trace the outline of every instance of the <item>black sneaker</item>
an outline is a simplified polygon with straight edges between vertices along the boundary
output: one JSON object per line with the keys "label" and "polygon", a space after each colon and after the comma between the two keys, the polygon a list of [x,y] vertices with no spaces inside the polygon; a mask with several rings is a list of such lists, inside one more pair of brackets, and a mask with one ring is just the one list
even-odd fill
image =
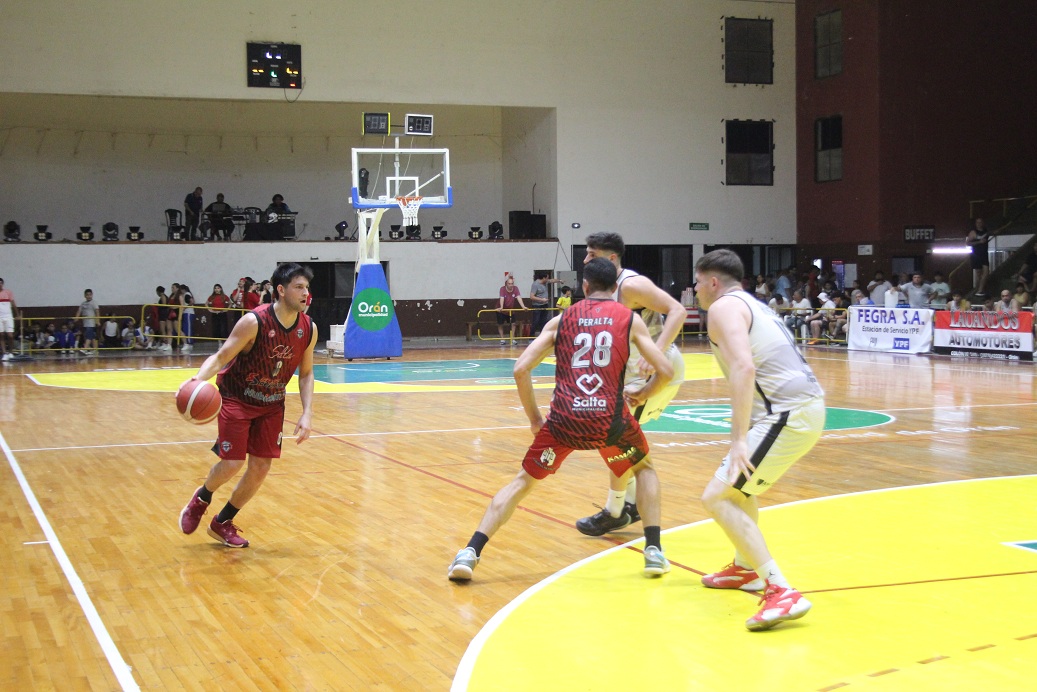
{"label": "black sneaker", "polygon": [[590,536],[601,536],[605,534],[625,527],[631,524],[633,520],[629,514],[624,510],[619,517],[612,517],[608,510],[603,510],[594,515],[580,519],[576,523],[576,527],[582,534]]}
{"label": "black sneaker", "polygon": [[636,504],[631,502],[625,502],[623,511],[631,517],[631,523],[635,523],[641,520],[641,517],[638,511]]}

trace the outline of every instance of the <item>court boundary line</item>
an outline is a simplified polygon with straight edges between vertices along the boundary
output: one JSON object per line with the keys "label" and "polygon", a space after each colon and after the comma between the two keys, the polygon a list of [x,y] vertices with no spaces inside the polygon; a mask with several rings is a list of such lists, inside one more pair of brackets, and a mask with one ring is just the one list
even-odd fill
{"label": "court boundary line", "polygon": [[12,451],[2,433],[0,431],[0,445],[28,503],[46,537],[54,555],[85,615],[89,625],[115,676],[123,690],[140,690],[132,675],[132,668],[126,663],[106,628],[83,583],[75,570],[57,535],[46,516]]}
{"label": "court boundary line", "polygon": [[[529,587],[513,599],[487,621],[472,640],[459,661],[451,686],[451,692],[462,692],[468,688],[474,667],[485,643],[510,614],[541,590],[566,574],[588,563],[644,540],[643,536],[613,547],[572,564]],[[860,491],[792,501],[759,509],[761,512],[804,504],[840,498],[918,488],[999,480],[1027,478],[1037,478],[1037,474],[1025,474],[1014,476],[1005,476],[954,480]],[[715,521],[709,518],[663,530],[663,535]],[[883,584],[808,591],[802,593],[818,593],[855,588],[875,588],[911,584]],[[950,577],[923,582],[929,583],[982,577]],[[992,576],[1008,576],[1003,574],[993,575],[980,575],[984,578]],[[757,598],[758,594],[746,593]],[[1035,572],[1023,572],[1030,575]]]}

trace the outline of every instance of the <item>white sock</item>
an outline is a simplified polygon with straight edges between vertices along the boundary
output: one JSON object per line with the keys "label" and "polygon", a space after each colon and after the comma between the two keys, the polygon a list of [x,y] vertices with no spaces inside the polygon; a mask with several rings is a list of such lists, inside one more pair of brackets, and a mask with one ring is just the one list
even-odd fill
{"label": "white sock", "polygon": [[632,476],[628,482],[625,492],[625,501],[636,505],[636,492],[637,488],[636,477]]}
{"label": "white sock", "polygon": [[748,569],[750,570],[754,569],[749,561],[740,553],[736,550],[734,558],[734,564],[744,569]]}
{"label": "white sock", "polygon": [[775,560],[773,559],[760,566],[757,572],[759,576],[765,579],[768,583],[777,585],[783,588],[790,588],[790,585],[783,575]]}
{"label": "white sock", "polygon": [[618,491],[610,490],[609,496],[606,502],[605,509],[612,517],[617,518],[621,515],[624,505],[625,491],[621,490]]}

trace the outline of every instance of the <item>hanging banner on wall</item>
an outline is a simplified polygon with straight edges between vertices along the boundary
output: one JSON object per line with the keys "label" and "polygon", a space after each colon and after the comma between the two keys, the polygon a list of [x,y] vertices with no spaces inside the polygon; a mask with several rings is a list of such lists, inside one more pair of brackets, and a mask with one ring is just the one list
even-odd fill
{"label": "hanging banner on wall", "polygon": [[1033,312],[955,311],[941,311],[936,314],[934,345],[934,352],[961,357],[1006,360],[1033,360],[1034,341],[1033,336]]}
{"label": "hanging banner on wall", "polygon": [[854,350],[912,353],[925,353],[930,351],[933,343],[933,310],[909,308],[889,308],[866,306],[853,306],[848,309],[849,321],[848,348]]}

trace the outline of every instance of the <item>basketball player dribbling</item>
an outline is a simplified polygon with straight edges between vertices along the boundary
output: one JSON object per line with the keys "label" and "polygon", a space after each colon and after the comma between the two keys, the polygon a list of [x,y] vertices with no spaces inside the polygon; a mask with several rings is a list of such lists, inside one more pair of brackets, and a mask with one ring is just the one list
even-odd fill
{"label": "basketball player dribbling", "polygon": [[[525,455],[518,475],[495,495],[467,546],[458,552],[447,573],[452,581],[469,581],[487,543],[539,481],[556,472],[573,449],[596,449],[616,477],[630,470],[639,478],[638,500],[644,516],[644,575],[659,576],[671,569],[660,545],[661,508],[658,478],[648,458],[648,443],[627,405],[638,405],[667,385],[673,368],[652,340],[641,318],[610,298],[618,274],[614,265],[601,257],[587,263],[584,269],[584,292],[587,297],[551,320],[517,360],[514,373],[521,401],[535,438]],[[556,356],[556,387],[546,422],[538,408],[532,383],[531,371],[553,350]],[[630,351],[635,345],[656,373],[641,389],[624,391],[624,376]]]}
{"label": "basketball player dribbling", "polygon": [[205,361],[192,380],[208,380],[215,374],[224,403],[218,417],[218,438],[212,450],[221,458],[211,469],[205,482],[195,493],[180,514],[180,529],[188,535],[195,531],[213,498],[213,493],[237,474],[247,461],[247,467],[227,503],[209,523],[208,534],[228,547],[243,548],[249,545],[233,522],[238,512],[255,494],[264,481],[274,459],[280,457],[286,386],[297,369],[300,395],[303,411],[295,427],[296,444],[300,444],[309,437],[312,425],[313,351],[317,338],[317,330],[305,312],[312,271],[293,262],[278,265],[271,279],[276,295],[273,303],[261,305],[241,317],[219,350]]}
{"label": "basketball player dribbling", "polygon": [[742,289],[743,265],[736,253],[726,249],[709,252],[697,261],[695,271],[696,285],[701,305],[708,310],[708,334],[713,352],[730,386],[731,410],[731,448],[701,496],[705,507],[735,547],[735,558],[724,570],[701,577],[705,587],[763,592],[759,611],[745,622],[751,631],[766,630],[782,622],[803,617],[812,605],[790,586],[770,553],[758,524],[758,496],[768,490],[797,461],[814,447],[825,424],[824,394],[813,373],[792,340],[792,336],[776,314]]}

